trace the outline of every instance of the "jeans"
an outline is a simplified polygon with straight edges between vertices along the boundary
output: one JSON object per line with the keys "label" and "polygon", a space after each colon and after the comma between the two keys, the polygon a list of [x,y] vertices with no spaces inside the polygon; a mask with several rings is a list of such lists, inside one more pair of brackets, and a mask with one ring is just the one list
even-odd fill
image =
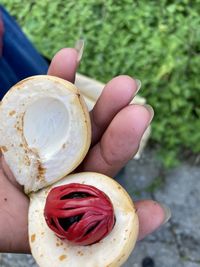
{"label": "jeans", "polygon": [[2,54],[0,57],[0,99],[2,99],[3,95],[7,92],[10,87],[19,81],[27,77],[34,75],[46,74],[48,68],[48,64],[43,57],[39,54],[30,41],[29,41],[16,22],[1,5],[0,10],[1,16],[0,16],[3,20],[4,27],[3,42],[3,47]]}

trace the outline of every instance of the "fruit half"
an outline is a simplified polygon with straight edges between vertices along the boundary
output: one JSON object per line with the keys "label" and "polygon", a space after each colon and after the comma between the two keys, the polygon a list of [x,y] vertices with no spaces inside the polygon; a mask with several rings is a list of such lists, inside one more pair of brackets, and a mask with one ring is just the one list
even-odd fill
{"label": "fruit half", "polygon": [[[105,266],[116,267],[121,266],[126,260],[130,254],[135,244],[138,233],[138,218],[132,201],[124,189],[114,180],[104,175],[90,172],[84,172],[70,175],[51,186],[36,193],[31,194],[30,198],[31,200],[29,212],[29,238],[31,250],[33,255],[40,267],[51,267],[52,265],[57,267],[68,266],[80,267],[84,265],[88,267],[107,267]],[[61,239],[47,226],[44,215],[44,210],[47,196],[53,187],[72,183],[76,183],[93,186],[104,192],[109,198],[113,206],[116,220],[113,228],[107,236],[95,244],[85,246],[75,245],[68,241]]]}
{"label": "fruit half", "polygon": [[69,173],[78,166],[85,156],[89,148],[91,139],[91,129],[89,115],[87,108],[77,88],[71,83],[59,78],[45,75],[43,76],[34,76],[26,79],[18,83],[10,89],[1,102],[0,111],[0,146],[6,162],[16,178],[19,184],[23,185],[26,193],[37,190],[55,182]]}

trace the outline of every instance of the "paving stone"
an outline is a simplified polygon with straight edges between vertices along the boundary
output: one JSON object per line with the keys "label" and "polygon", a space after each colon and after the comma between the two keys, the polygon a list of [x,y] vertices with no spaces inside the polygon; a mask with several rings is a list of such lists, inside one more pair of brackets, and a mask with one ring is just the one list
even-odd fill
{"label": "paving stone", "polygon": [[155,180],[156,178],[160,176],[160,173],[162,169],[162,165],[161,164],[158,160],[155,155],[155,152],[145,148],[145,152],[142,154],[140,159],[136,160],[131,160],[127,165],[124,171],[121,173],[120,178],[117,179],[126,189],[129,194],[135,199],[148,198],[152,198],[152,194],[147,190],[152,184]]}
{"label": "paving stone", "polygon": [[[178,267],[182,267],[180,260],[179,254],[177,250],[176,245],[173,244],[169,245],[164,243],[158,242],[151,242],[143,241],[138,243],[134,251],[131,256],[128,260],[124,265],[123,267]],[[143,260],[148,257],[152,259],[154,263],[154,266],[152,265],[148,266],[142,266],[142,264]]]}
{"label": "paving stone", "polygon": [[18,254],[14,254],[6,253],[8,254],[4,254],[0,255],[2,256],[0,263],[0,266],[3,267],[38,267],[38,266],[35,262],[32,256],[30,255]]}
{"label": "paving stone", "polygon": [[197,263],[189,261],[185,261],[182,266],[183,267],[199,267],[200,265],[200,263]]}
{"label": "paving stone", "polygon": [[145,238],[146,241],[153,242],[157,242],[157,241],[168,244],[175,243],[176,241],[174,235],[171,230],[171,223],[169,222],[164,225],[158,230],[153,234],[152,234]]}
{"label": "paving stone", "polygon": [[165,187],[155,193],[155,198],[167,204],[171,209],[173,215],[171,221],[171,229],[173,234],[176,239],[177,246],[179,247],[179,252],[182,257],[196,262],[200,262],[200,214],[198,204],[200,201],[200,167],[190,166],[187,163],[177,168],[167,174]]}

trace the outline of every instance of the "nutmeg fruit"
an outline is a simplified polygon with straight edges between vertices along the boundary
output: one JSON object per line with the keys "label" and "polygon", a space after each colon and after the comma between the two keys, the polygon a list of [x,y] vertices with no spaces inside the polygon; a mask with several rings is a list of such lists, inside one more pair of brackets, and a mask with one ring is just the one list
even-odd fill
{"label": "nutmeg fruit", "polygon": [[[31,193],[31,202],[29,212],[29,239],[32,253],[38,264],[42,267],[54,266],[56,267],[69,266],[80,267],[84,265],[88,267],[104,267],[108,266],[113,267],[119,267],[126,261],[132,250],[137,239],[138,231],[138,219],[134,205],[131,199],[125,190],[113,179],[99,173],[87,172],[69,175],[53,185],[36,193]],[[115,218],[115,223],[109,234],[98,242],[90,245],[76,245],[65,239],[60,239],[56,233],[49,228],[45,220],[44,211],[48,193],[54,188],[65,185],[75,184],[73,183],[92,186],[105,193],[111,202],[113,207]]]}
{"label": "nutmeg fruit", "polygon": [[19,184],[23,185],[26,193],[40,189],[53,183],[60,179],[72,171],[78,166],[85,156],[89,148],[91,140],[91,129],[90,120],[87,108],[79,90],[71,83],[56,77],[45,75],[40,76],[34,76],[26,79],[18,83],[9,90],[2,100],[0,108],[0,147],[6,162],[10,168]]}

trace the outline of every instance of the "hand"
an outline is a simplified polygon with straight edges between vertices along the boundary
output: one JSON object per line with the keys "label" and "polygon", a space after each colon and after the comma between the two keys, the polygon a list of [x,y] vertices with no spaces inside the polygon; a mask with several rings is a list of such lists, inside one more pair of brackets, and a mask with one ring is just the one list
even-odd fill
{"label": "hand", "polygon": [[[104,90],[91,113],[91,118],[93,135],[92,136],[92,145],[83,163],[79,166],[78,171],[96,171],[114,177],[116,174],[133,156],[137,152],[141,138],[145,130],[151,121],[153,115],[151,109],[145,106],[137,105],[129,105],[137,90],[137,84],[133,79],[127,76],[120,76],[113,79],[106,85]],[[30,253],[28,241],[28,212],[29,200],[20,187],[2,159],[0,169],[0,252],[13,252]],[[164,223],[168,215],[161,205],[152,200],[144,200],[135,203],[139,219],[140,228],[139,239],[143,238]],[[60,77],[69,81],[74,82],[76,70],[78,65],[78,52],[74,49],[65,48],[58,52],[53,59],[49,69],[48,74]]]}

